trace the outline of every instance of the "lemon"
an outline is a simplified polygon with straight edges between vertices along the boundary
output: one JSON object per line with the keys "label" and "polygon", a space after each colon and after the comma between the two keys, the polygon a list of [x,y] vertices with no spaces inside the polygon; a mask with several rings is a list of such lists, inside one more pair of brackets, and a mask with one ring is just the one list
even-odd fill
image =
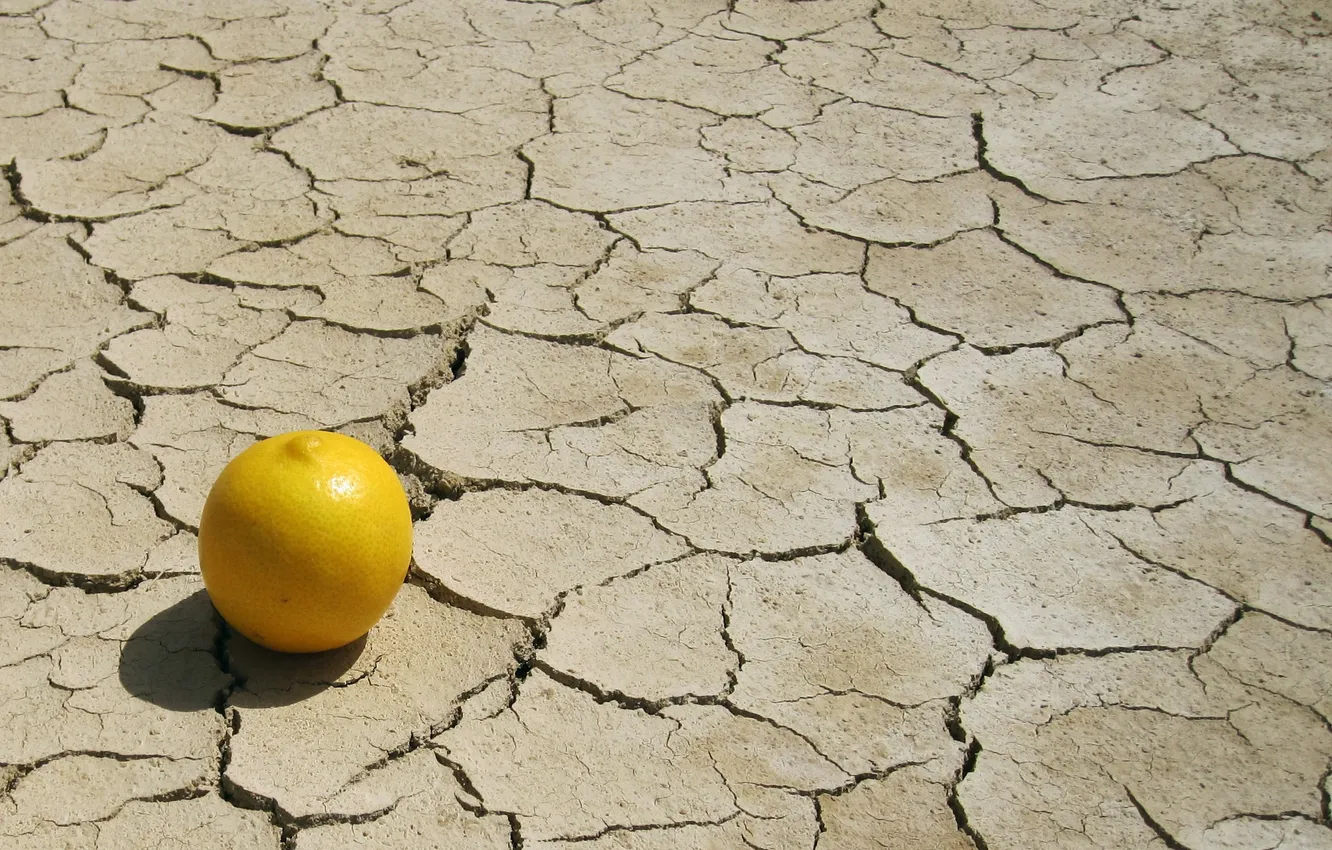
{"label": "lemon", "polygon": [[406,575],[412,551],[412,523],[407,498],[392,468],[370,447],[354,438],[330,432],[300,431],[271,437],[249,447],[225,466],[207,497],[199,529],[199,558],[204,583],[215,607],[234,629],[257,644],[283,652],[314,652],[340,647],[366,634],[388,608]]}

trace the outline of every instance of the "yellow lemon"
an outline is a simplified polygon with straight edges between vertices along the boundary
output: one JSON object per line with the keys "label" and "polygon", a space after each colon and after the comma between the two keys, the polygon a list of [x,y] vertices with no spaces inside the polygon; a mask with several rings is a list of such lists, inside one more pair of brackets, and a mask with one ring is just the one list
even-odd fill
{"label": "yellow lemon", "polygon": [[250,446],[225,467],[208,494],[199,529],[199,557],[204,584],[216,608],[234,629],[258,644],[283,652],[314,652],[340,647],[367,633],[385,612],[405,578],[412,551],[412,525],[408,501],[392,468],[370,446],[342,434],[302,430],[273,437]]}

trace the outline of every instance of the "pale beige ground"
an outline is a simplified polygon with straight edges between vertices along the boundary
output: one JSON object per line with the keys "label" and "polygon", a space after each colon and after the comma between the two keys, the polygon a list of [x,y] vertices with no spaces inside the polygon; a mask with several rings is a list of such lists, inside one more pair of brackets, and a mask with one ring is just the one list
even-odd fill
{"label": "pale beige ground", "polygon": [[[0,585],[0,847],[33,850],[444,848],[451,850],[1043,850],[1050,848],[1329,850],[1332,835],[1332,6],[1323,0],[488,0],[0,0]],[[200,591],[194,537],[207,488],[225,462],[259,437],[305,427],[342,429],[377,446],[400,473],[417,512],[415,567],[388,617],[363,642],[319,658],[277,658],[228,633]]]}

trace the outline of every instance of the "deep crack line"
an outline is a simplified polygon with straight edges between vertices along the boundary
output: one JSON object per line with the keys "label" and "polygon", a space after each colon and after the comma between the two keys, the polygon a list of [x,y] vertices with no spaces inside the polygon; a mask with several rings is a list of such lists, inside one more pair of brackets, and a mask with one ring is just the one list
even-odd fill
{"label": "deep crack line", "polygon": [[963,764],[947,787],[946,801],[959,830],[970,838],[978,850],[988,850],[988,843],[976,827],[970,822],[970,818],[960,797],[960,784],[975,770],[982,748],[978,740],[972,738],[967,748]]}
{"label": "deep crack line", "polygon": [[1162,842],[1170,850],[1192,850],[1176,839],[1148,812],[1146,808],[1127,785],[1120,786],[1137,812],[1142,821]]}

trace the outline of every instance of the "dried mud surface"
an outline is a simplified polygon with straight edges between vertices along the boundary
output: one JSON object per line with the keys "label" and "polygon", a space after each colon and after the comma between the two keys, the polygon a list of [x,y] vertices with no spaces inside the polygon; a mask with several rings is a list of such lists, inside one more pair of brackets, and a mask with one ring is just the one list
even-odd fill
{"label": "dried mud surface", "polygon": [[[869,848],[1255,850],[1332,848],[1332,31],[1325,0],[941,0],[240,0],[0,0],[0,843],[7,848],[340,848],[865,850]],[[372,443],[399,472],[416,515],[414,568],[388,617],[359,643],[315,658],[279,658],[232,634],[211,610],[198,575],[194,538],[207,488],[227,460],[260,438],[298,428],[338,429]]]}

